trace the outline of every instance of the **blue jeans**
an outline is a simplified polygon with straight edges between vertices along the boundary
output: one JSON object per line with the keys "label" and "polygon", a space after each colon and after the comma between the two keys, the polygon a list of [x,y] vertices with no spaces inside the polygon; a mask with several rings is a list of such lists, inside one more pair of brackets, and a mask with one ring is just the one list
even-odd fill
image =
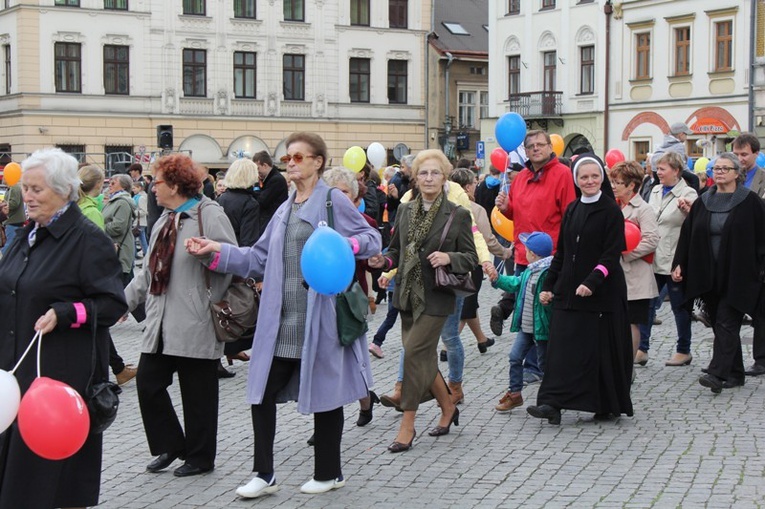
{"label": "blue jeans", "polygon": [[464,302],[464,297],[456,297],[455,301],[455,310],[447,319],[441,331],[441,339],[447,351],[449,371],[448,381],[454,383],[461,383],[463,378],[464,358],[464,350],[459,331],[459,327],[462,310]]}
{"label": "blue jeans", "polygon": [[16,232],[20,227],[11,225],[6,225],[5,229],[6,235],[6,243],[0,251],[4,255],[10,246],[14,238],[15,238]]}
{"label": "blue jeans", "polygon": [[381,347],[390,329],[394,326],[398,316],[399,311],[393,305],[393,292],[387,292],[387,314],[384,320],[380,325],[373,339],[373,343]]}
{"label": "blue jeans", "polygon": [[523,387],[523,373],[524,369],[523,364],[525,358],[528,358],[529,353],[535,351],[537,358],[537,365],[544,372],[547,345],[547,341],[535,341],[534,335],[520,331],[517,333],[509,354],[510,367],[509,368],[509,388],[510,392],[520,392]]}
{"label": "blue jeans", "polygon": [[661,305],[661,292],[665,285],[667,286],[670,302],[675,320],[677,333],[678,337],[676,349],[677,353],[690,354],[691,338],[691,314],[685,302],[682,286],[678,283],[673,282],[670,275],[665,275],[655,274],[655,278],[660,292],[660,296],[653,301],[649,308],[649,316],[648,323],[639,327],[640,331],[640,342],[639,349],[644,352],[648,352],[652,327],[657,308]]}
{"label": "blue jeans", "polygon": [[[446,348],[448,355],[449,374],[448,380],[453,383],[462,382],[464,363],[464,348],[459,333],[459,325],[461,313],[464,301],[464,297],[457,297],[456,300],[455,312],[449,315],[442,329],[441,338]],[[400,354],[397,381],[399,382],[403,381],[404,365],[404,352],[402,348]]]}
{"label": "blue jeans", "polygon": [[144,257],[148,257],[148,244],[146,236],[146,232],[147,226],[140,226],[139,229],[140,232],[139,237],[142,253]]}

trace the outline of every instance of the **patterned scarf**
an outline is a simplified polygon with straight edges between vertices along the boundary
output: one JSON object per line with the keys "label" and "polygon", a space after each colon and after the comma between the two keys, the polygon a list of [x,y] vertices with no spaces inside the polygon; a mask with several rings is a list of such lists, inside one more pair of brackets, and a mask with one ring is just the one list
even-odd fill
{"label": "patterned scarf", "polygon": [[154,248],[150,254],[149,267],[151,277],[150,294],[155,295],[160,295],[165,293],[169,284],[171,270],[176,241],[177,239],[176,212],[170,212],[166,222],[158,234]]}
{"label": "patterned scarf", "polygon": [[422,276],[422,268],[418,254],[421,246],[430,231],[434,220],[442,204],[444,194],[442,191],[433,203],[428,211],[424,210],[422,196],[418,195],[413,204],[413,208],[410,218],[407,236],[407,244],[405,248],[402,267],[402,278],[404,282],[401,295],[401,301],[406,309],[411,309],[415,321],[425,309],[424,298],[424,286]]}

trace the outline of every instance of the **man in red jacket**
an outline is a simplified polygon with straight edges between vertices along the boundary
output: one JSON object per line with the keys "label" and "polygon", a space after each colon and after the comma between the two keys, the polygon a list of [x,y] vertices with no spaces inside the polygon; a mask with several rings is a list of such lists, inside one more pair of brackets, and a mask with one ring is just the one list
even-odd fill
{"label": "man in red jacket", "polygon": [[[527,132],[524,142],[524,146],[528,160],[524,169],[516,176],[508,193],[500,192],[495,200],[499,211],[514,222],[515,274],[521,274],[528,264],[525,247],[518,239],[519,234],[539,231],[550,234],[556,247],[562,218],[567,207],[576,197],[571,169],[560,162],[553,152],[550,135],[541,129]],[[492,307],[490,326],[494,334],[501,335],[504,321],[509,317],[514,307],[515,295],[505,293],[497,305]],[[526,371],[541,380],[541,373],[534,363],[536,352],[532,351],[526,359]],[[525,377],[529,383],[534,382],[533,377]]]}

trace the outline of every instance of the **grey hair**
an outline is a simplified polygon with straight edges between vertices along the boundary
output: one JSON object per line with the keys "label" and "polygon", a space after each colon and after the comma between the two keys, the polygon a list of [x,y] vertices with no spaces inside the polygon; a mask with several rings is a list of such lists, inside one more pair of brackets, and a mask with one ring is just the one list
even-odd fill
{"label": "grey hair", "polygon": [[45,174],[45,181],[56,194],[70,201],[77,201],[79,197],[80,180],[78,176],[78,160],[58,148],[44,148],[36,151],[21,163],[23,172],[34,169],[41,168]]}
{"label": "grey hair", "polygon": [[404,155],[401,159],[401,164],[407,166],[408,168],[412,168],[412,166],[415,156],[414,154],[407,154],[409,155]]}
{"label": "grey hair", "polygon": [[324,172],[322,177],[326,184],[331,187],[338,183],[344,183],[351,191],[352,199],[355,200],[358,198],[359,190],[358,182],[355,173],[344,167],[334,167]]}
{"label": "grey hair", "polygon": [[122,174],[119,174],[112,176],[111,180],[117,182],[122,190],[131,191],[132,187],[133,181],[128,175]]}
{"label": "grey hair", "polygon": [[392,166],[387,166],[383,172],[383,178],[387,181],[394,176],[397,170],[396,167]]}
{"label": "grey hair", "polygon": [[738,157],[734,153],[730,152],[724,152],[720,154],[715,158],[715,162],[720,159],[725,159],[730,162],[731,162],[734,167],[735,171],[737,175],[737,184],[742,184],[746,179],[746,172],[742,171],[742,169]]}

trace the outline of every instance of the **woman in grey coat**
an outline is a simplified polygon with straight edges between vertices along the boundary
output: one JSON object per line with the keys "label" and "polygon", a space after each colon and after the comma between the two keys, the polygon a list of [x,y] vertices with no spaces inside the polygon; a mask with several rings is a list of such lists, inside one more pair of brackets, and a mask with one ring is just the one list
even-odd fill
{"label": "woman in grey coat", "polygon": [[[255,433],[254,466],[255,478],[235,491],[241,497],[254,498],[273,493],[279,489],[274,475],[273,450],[276,422],[276,403],[297,400],[299,413],[314,414],[315,454],[314,477],[300,488],[303,493],[323,493],[345,485],[341,469],[340,449],[343,424],[343,406],[367,396],[372,380],[366,341],[364,335],[347,348],[340,345],[336,324],[335,297],[318,293],[304,284],[300,263],[303,246],[318,225],[327,221],[326,201],[329,189],[321,178],[328,157],[326,144],[319,135],[303,132],[290,135],[286,141],[287,154],[281,159],[287,166],[287,175],[297,189],[278,209],[258,242],[251,247],[238,247],[205,239],[193,239],[187,243],[187,250],[208,260],[212,270],[248,277],[263,276],[263,289],[256,332],[254,337],[247,389]],[[356,259],[382,259],[380,234],[368,225],[358,211],[339,190],[331,190],[335,228],[351,245]]]}
{"label": "woman in grey coat", "polygon": [[135,240],[132,232],[132,228],[136,206],[130,195],[132,181],[128,175],[114,175],[109,182],[109,200],[105,205],[102,212],[105,232],[111,239],[115,246],[122,269],[123,285],[127,285],[133,275],[133,267],[135,259]]}
{"label": "woman in grey coat", "polygon": [[[210,273],[210,288],[208,292],[205,273],[208,269],[196,258],[188,255],[183,248],[184,240],[199,235],[199,217],[201,213],[204,234],[210,238],[231,243],[236,243],[233,229],[223,210],[218,204],[199,194],[202,185],[197,166],[187,155],[175,154],[159,159],[154,168],[156,179],[153,188],[158,204],[165,208],[151,233],[148,262],[125,290],[130,311],[145,301],[146,319],[143,341],[136,380],[140,409],[151,454],[159,456],[146,466],[149,472],[158,472],[166,468],[178,457],[186,462],[174,471],[174,475],[180,477],[202,474],[213,470],[216,452],[218,407],[218,381],[217,370],[224,345],[216,340],[209,303],[220,301],[231,280],[231,276]],[[184,428],[180,424],[167,390],[176,371],[183,404]]]}

